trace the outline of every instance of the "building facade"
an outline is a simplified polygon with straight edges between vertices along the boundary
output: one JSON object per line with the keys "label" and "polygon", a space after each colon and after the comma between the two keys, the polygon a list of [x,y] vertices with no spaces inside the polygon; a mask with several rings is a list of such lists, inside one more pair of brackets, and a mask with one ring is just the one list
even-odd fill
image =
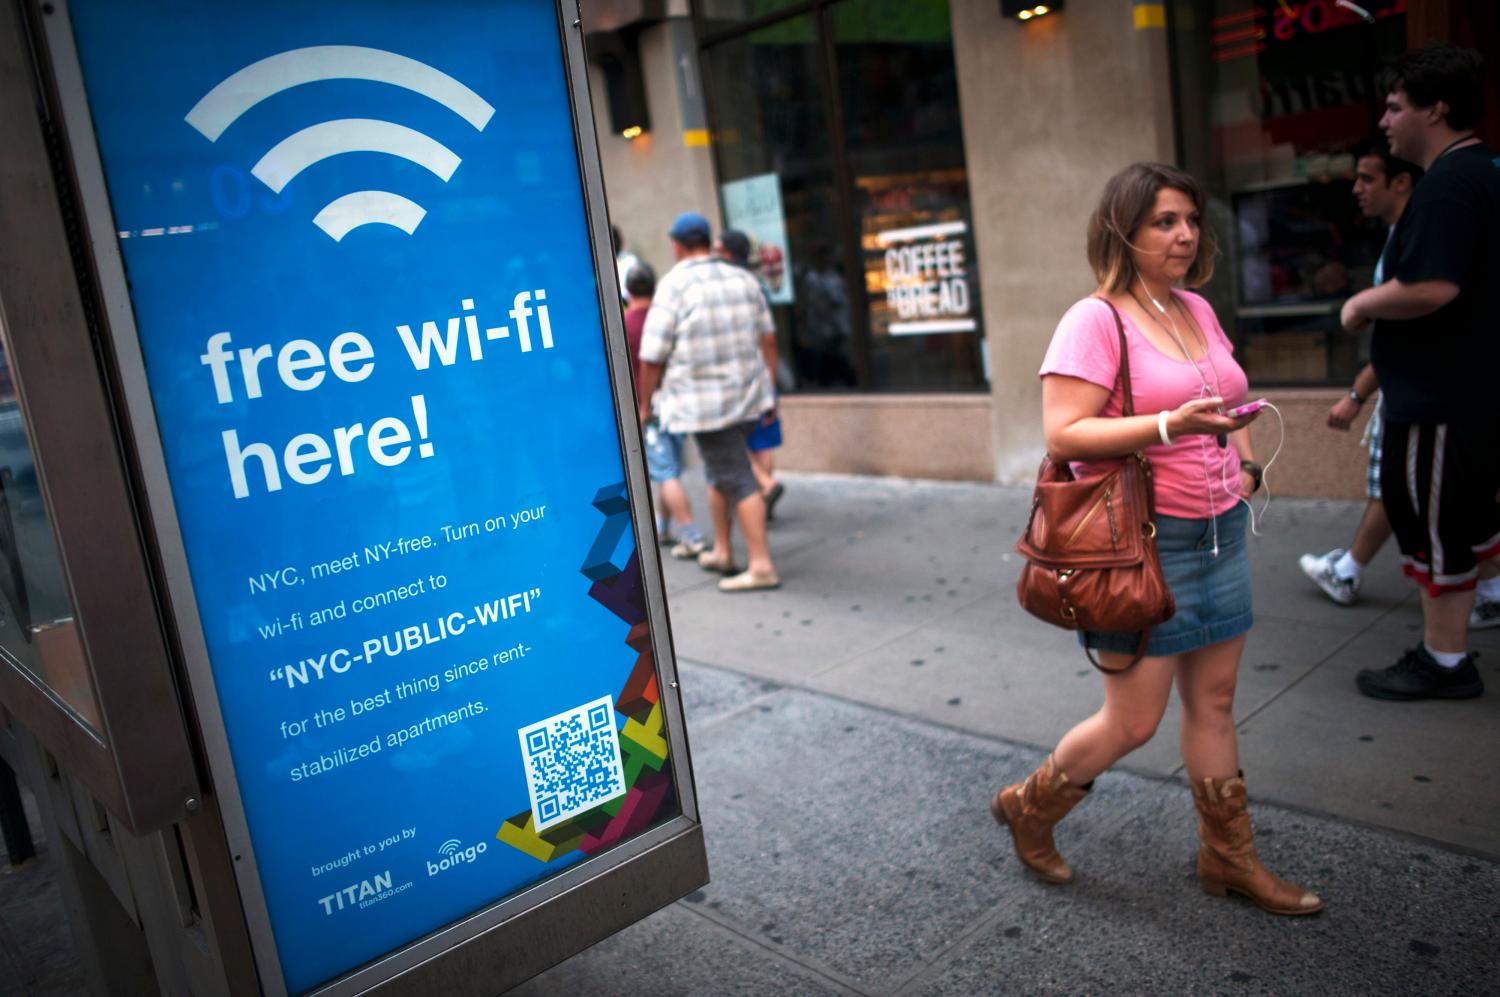
{"label": "building facade", "polygon": [[[776,314],[782,362],[783,466],[793,469],[1021,483],[1031,479],[1042,453],[1038,367],[1059,316],[1094,287],[1084,256],[1084,226],[1106,178],[1134,159],[1176,162],[1202,180],[1223,255],[1205,288],[1251,379],[1252,395],[1272,398],[1285,416],[1285,443],[1271,478],[1277,493],[1350,497],[1361,495],[1363,458],[1357,436],[1326,429],[1326,409],[1347,389],[1360,363],[1358,343],[1336,328],[1341,301],[1370,282],[1385,232],[1359,215],[1351,191],[1356,150],[1378,131],[1380,67],[1411,44],[1448,39],[1484,50],[1495,89],[1496,6],[1447,0],[1298,0],[1088,0],[1024,20],[1004,15],[997,0],[602,0],[584,5],[610,210],[629,250],[663,271],[672,259],[665,230],[676,212],[693,208],[747,233]],[[1257,450],[1264,461],[1277,448],[1282,428],[1273,415],[1256,423]],[[1500,109],[1490,100],[1489,137]]]}

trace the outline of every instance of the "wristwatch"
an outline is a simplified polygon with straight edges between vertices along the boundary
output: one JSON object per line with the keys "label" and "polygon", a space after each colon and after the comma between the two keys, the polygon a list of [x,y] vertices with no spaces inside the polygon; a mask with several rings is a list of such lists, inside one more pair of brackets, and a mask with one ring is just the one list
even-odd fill
{"label": "wristwatch", "polygon": [[1259,491],[1262,485],[1263,477],[1263,467],[1253,460],[1241,459],[1241,470],[1250,474],[1253,480],[1252,494]]}
{"label": "wristwatch", "polygon": [[1366,400],[1366,398],[1360,395],[1355,387],[1351,387],[1348,391],[1348,397],[1361,406]]}

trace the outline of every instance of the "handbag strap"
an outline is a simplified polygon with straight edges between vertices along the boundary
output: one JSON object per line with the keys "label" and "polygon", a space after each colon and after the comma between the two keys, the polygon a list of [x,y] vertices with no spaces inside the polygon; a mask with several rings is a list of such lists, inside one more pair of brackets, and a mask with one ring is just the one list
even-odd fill
{"label": "handbag strap", "polygon": [[1119,376],[1122,382],[1123,396],[1122,416],[1129,417],[1135,414],[1131,381],[1128,344],[1123,326],[1122,317],[1111,301],[1101,295],[1097,297],[1109,308],[1115,321],[1120,347]]}
{"label": "handbag strap", "polygon": [[[1128,343],[1123,326],[1122,318],[1118,310],[1108,299],[1102,296],[1097,296],[1110,310],[1114,319],[1120,346],[1119,376],[1121,381],[1123,397],[1122,410],[1122,417],[1129,417],[1135,414],[1131,381]],[[1154,494],[1154,476],[1151,462],[1140,449],[1131,454],[1138,462],[1144,478],[1148,520],[1155,522]]]}
{"label": "handbag strap", "polygon": [[1120,674],[1127,671],[1143,659],[1152,627],[1148,627],[1141,631],[1137,647],[1132,660],[1127,664],[1119,668],[1107,668],[1095,656],[1091,648],[1085,645],[1084,650],[1089,662],[1099,671],[1109,674]]}
{"label": "handbag strap", "polygon": [[[1098,296],[1110,310],[1114,319],[1119,340],[1119,376],[1123,393],[1122,418],[1135,415],[1131,380],[1128,343],[1119,311],[1106,297]],[[1154,481],[1151,461],[1138,449],[1130,455],[1137,461],[1143,475],[1148,521],[1155,522],[1154,500]],[[1129,670],[1144,657],[1151,629],[1148,627],[1141,632],[1136,651],[1130,663],[1118,669],[1106,668],[1085,645],[1085,652],[1091,664],[1100,671],[1112,674],[1118,674]]]}

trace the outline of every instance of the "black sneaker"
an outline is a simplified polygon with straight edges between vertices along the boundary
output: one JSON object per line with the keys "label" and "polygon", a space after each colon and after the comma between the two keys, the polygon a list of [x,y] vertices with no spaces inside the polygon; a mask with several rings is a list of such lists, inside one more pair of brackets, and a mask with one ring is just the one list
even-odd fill
{"label": "black sneaker", "polygon": [[1356,686],[1364,695],[1383,700],[1406,701],[1434,698],[1447,699],[1464,699],[1478,697],[1483,693],[1483,684],[1474,663],[1476,655],[1470,652],[1455,668],[1445,668],[1437,663],[1422,644],[1404,653],[1395,665],[1382,670],[1361,670],[1356,677]]}

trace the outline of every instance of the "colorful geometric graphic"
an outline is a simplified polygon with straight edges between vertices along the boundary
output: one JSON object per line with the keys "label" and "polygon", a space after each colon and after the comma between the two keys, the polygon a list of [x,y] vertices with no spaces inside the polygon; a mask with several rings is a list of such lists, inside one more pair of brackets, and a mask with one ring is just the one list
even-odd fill
{"label": "colorful geometric graphic", "polygon": [[672,796],[672,779],[640,567],[630,518],[628,494],[624,481],[600,489],[591,503],[605,518],[580,572],[592,582],[589,596],[630,626],[624,642],[636,653],[636,662],[615,701],[615,710],[627,719],[617,736],[626,792],[594,808],[553,823],[553,813],[544,814],[539,828],[537,815],[529,810],[506,819],[495,838],[545,864],[566,853],[596,854],[650,827]]}

